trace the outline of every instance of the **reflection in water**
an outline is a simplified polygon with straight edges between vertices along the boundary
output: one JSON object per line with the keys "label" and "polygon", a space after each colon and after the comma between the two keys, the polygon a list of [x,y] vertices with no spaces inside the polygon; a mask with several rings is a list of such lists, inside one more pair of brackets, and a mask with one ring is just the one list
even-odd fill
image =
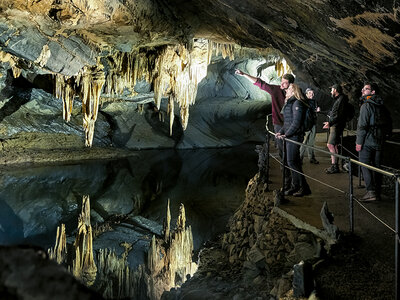
{"label": "reflection in water", "polygon": [[77,227],[78,214],[80,210],[82,195],[90,195],[91,203],[92,224],[105,221],[115,215],[132,213],[141,215],[162,225],[167,200],[171,199],[171,213],[174,224],[181,202],[185,205],[188,225],[192,226],[195,250],[199,248],[202,243],[224,230],[227,219],[244,199],[244,192],[248,181],[257,171],[257,156],[252,145],[227,149],[210,149],[177,151],[173,150],[164,150],[138,151],[130,158],[121,160],[88,162],[78,164],[2,170],[0,178],[0,244],[28,243],[48,248],[54,245],[57,227],[62,223],[66,224],[67,236]]}

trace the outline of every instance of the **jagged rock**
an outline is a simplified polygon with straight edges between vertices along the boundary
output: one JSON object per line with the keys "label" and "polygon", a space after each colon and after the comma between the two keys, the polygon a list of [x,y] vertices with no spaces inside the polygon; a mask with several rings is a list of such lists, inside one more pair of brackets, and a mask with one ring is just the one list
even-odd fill
{"label": "jagged rock", "polygon": [[327,202],[324,202],[320,214],[323,226],[326,231],[327,231],[328,235],[332,237],[332,239],[336,240],[338,237],[338,230],[337,226],[333,224],[334,218],[333,214],[328,210],[328,207]]}
{"label": "jagged rock", "polygon": [[293,285],[293,291],[294,297],[308,297],[312,291],[313,289],[313,285],[312,268],[311,264],[302,261],[294,266]]}

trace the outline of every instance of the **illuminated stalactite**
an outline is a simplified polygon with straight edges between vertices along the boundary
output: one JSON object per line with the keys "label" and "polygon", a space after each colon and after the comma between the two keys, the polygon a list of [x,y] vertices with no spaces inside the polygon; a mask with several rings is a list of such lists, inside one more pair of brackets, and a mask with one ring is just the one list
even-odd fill
{"label": "illuminated stalactite", "polygon": [[90,221],[90,201],[89,196],[83,196],[83,200],[81,213],[78,219],[78,230],[76,238],[74,245],[75,249],[75,258],[73,262],[73,266],[72,270],[75,277],[79,279],[83,282],[88,286],[92,285],[94,283],[96,276],[97,268],[94,262],[93,256],[92,233],[92,229]]}
{"label": "illuminated stalactite", "polygon": [[284,58],[281,58],[275,62],[275,71],[277,72],[277,76],[280,77],[287,73],[292,73],[290,66],[289,66]]}
{"label": "illuminated stalactite", "polygon": [[69,78],[59,74],[58,74],[56,75],[55,76],[55,97],[62,100],[63,104],[63,119],[67,122],[69,122],[73,107],[73,101],[75,96],[75,92],[72,81],[73,82],[72,78]]}
{"label": "illuminated stalactite", "polygon": [[9,63],[10,66],[12,70],[13,76],[14,78],[18,78],[20,75],[22,70],[19,68],[17,66],[19,59],[9,53],[3,52],[5,51],[0,51],[0,61]]}
{"label": "illuminated stalactite", "polygon": [[65,224],[60,224],[62,225],[57,227],[57,231],[56,240],[54,248],[49,249],[48,251],[50,259],[56,260],[55,261],[59,264],[63,264],[66,260],[67,250],[66,245],[66,241]]}
{"label": "illuminated stalactite", "polygon": [[103,66],[99,65],[93,70],[89,70],[86,66],[84,69],[77,77],[77,83],[80,88],[80,94],[82,101],[83,126],[85,133],[85,145],[90,148],[92,145],[94,135],[95,123],[97,119],[99,103],[100,96],[103,86],[105,82],[105,76],[103,70],[100,68]]}

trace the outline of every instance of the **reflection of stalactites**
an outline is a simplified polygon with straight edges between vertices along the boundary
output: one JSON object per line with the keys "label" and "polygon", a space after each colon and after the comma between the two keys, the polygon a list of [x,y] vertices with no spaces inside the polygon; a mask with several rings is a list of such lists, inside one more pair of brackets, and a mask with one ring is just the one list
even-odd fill
{"label": "reflection of stalactites", "polygon": [[92,228],[90,222],[90,203],[89,196],[84,196],[83,198],[82,209],[78,219],[78,230],[74,246],[76,254],[75,259],[73,262],[73,273],[75,277],[81,280],[88,286],[92,285],[94,283],[96,276],[97,268],[94,262],[93,256],[92,233]]}
{"label": "reflection of stalactites", "polygon": [[170,128],[170,136],[172,136],[172,132],[174,120],[175,117],[174,112],[174,100],[172,96],[170,96],[169,99],[167,113],[168,113],[170,117],[169,121],[170,120],[169,124]]}
{"label": "reflection of stalactites", "polygon": [[73,107],[73,101],[75,96],[75,92],[73,88],[72,78],[69,78],[59,74],[58,73],[55,77],[55,97],[61,99],[63,103],[63,119],[67,122],[69,122]]}
{"label": "reflection of stalactites", "polygon": [[50,259],[56,260],[58,264],[63,264],[66,260],[67,251],[66,244],[66,240],[65,225],[61,223],[61,226],[58,226],[57,229],[56,241],[55,244],[54,249],[52,248],[48,250],[49,255]]}
{"label": "reflection of stalactites", "polygon": [[179,215],[177,221],[177,229],[181,230],[184,229],[186,221],[185,210],[184,206],[182,203],[179,210]]}
{"label": "reflection of stalactites", "polygon": [[100,95],[103,86],[105,82],[105,77],[104,73],[100,68],[90,71],[85,67],[82,73],[79,74],[77,78],[77,82],[81,87],[82,108],[83,114],[83,125],[85,132],[85,145],[91,148],[93,140],[95,123],[97,119]]}
{"label": "reflection of stalactites", "polygon": [[171,221],[170,206],[170,199],[168,199],[166,211],[166,218],[164,221],[164,240],[167,244],[169,242],[170,238],[170,225]]}

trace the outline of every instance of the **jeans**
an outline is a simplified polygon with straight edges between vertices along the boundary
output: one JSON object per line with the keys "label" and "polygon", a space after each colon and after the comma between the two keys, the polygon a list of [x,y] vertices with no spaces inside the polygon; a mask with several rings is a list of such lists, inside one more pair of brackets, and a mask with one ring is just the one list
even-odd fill
{"label": "jeans", "polygon": [[[382,155],[382,150],[377,150],[373,148],[367,146],[363,146],[361,151],[359,153],[359,161],[366,164],[380,168],[381,163]],[[381,190],[382,174],[374,172],[368,168],[362,167],[362,172],[367,191],[375,191],[378,196]]]}
{"label": "jeans", "polygon": [[[309,189],[309,187],[304,176],[302,168],[302,162],[300,158],[300,145],[295,144],[288,141],[286,143],[287,158],[287,162],[289,167],[295,171],[291,171],[292,179],[292,186],[296,189],[302,188],[305,189]],[[293,136],[289,138],[294,141],[301,142],[303,141],[303,135],[299,135],[297,136]]]}
{"label": "jeans", "polygon": [[[311,130],[306,132],[305,134],[305,138],[304,139],[303,144],[310,146],[314,146],[315,142],[316,132],[316,125],[314,125]],[[302,159],[305,155],[305,152],[307,152],[309,160],[310,159],[315,158],[314,149],[302,146],[300,148],[300,156]]]}

